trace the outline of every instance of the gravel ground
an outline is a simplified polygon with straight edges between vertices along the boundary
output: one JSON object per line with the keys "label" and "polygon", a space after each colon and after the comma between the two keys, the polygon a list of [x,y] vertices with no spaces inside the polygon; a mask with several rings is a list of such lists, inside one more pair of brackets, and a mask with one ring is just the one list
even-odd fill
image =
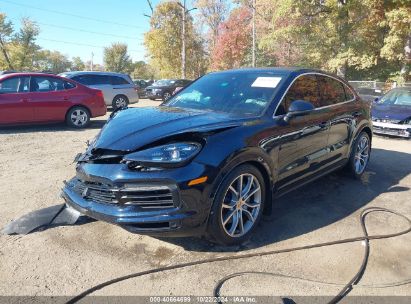
{"label": "gravel ground", "polygon": [[[48,296],[75,295],[88,288],[112,278],[134,272],[177,263],[231,254],[266,251],[362,235],[358,219],[361,209],[371,206],[379,206],[389,208],[411,217],[411,141],[406,140],[374,137],[371,162],[361,181],[355,181],[338,173],[323,178],[278,200],[272,218],[261,223],[253,238],[241,247],[222,248],[197,238],[163,239],[131,234],[116,226],[100,222],[94,222],[75,226],[59,227],[23,236],[0,236],[0,295]],[[0,227],[30,211],[62,203],[59,193],[64,180],[71,178],[74,173],[73,157],[85,149],[87,140],[95,136],[105,119],[93,119],[91,128],[78,131],[69,130],[63,125],[9,128],[0,130]],[[95,295],[212,295],[215,282],[223,276],[237,271],[263,271],[276,272],[325,282],[346,283],[356,272],[361,263],[364,247],[359,243],[347,244],[251,259],[217,263],[152,275],[122,282],[97,291]],[[360,284],[382,284],[411,279],[411,234],[391,239],[372,241],[369,264]],[[222,289],[223,295],[273,295],[277,296],[334,295],[339,291],[338,286],[307,282],[301,280],[252,275],[231,279]],[[404,229],[405,223],[392,216],[382,214],[369,217],[370,234],[385,233]],[[387,288],[355,288],[350,295],[411,295],[411,284]],[[138,106],[155,105],[160,103],[143,100]]]}

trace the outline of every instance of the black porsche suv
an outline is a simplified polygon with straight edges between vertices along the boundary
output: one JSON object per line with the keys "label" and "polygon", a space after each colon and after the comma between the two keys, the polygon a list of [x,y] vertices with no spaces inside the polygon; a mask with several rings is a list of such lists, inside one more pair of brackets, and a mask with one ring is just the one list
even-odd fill
{"label": "black porsche suv", "polygon": [[361,100],[347,82],[340,78],[317,70],[271,68],[232,70],[207,74],[176,94],[160,107],[132,108],[116,112],[82,155],[77,160],[77,175],[66,184],[62,194],[68,205],[93,218],[118,225],[132,232],[165,236],[207,235],[211,240],[224,244],[238,244],[250,237],[262,215],[271,213],[275,197],[297,188],[330,172],[343,167],[355,177],[359,177],[364,173],[370,157],[372,129],[370,114],[370,104]]}

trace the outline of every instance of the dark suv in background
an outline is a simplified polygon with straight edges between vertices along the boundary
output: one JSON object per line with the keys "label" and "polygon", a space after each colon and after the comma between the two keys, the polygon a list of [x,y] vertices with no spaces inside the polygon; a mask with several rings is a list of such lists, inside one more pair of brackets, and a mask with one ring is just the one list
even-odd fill
{"label": "dark suv in background", "polygon": [[159,80],[155,82],[150,86],[146,88],[146,95],[149,99],[153,100],[157,99],[161,99],[164,101],[168,100],[173,94],[177,87],[178,88],[184,87],[191,83],[192,81],[184,79],[162,79],[164,80]]}

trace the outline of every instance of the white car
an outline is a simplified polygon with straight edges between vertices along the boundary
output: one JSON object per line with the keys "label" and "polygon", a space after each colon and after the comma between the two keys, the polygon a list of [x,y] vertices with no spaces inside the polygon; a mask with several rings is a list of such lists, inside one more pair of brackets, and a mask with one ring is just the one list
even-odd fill
{"label": "white car", "polygon": [[93,88],[101,90],[103,93],[105,102],[107,106],[111,106],[114,109],[125,107],[129,104],[136,103],[140,100],[139,99],[137,88],[133,82],[129,75],[119,73],[107,72],[85,71],[79,71],[77,72],[67,72],[59,74],[60,76],[68,78],[87,86]]}

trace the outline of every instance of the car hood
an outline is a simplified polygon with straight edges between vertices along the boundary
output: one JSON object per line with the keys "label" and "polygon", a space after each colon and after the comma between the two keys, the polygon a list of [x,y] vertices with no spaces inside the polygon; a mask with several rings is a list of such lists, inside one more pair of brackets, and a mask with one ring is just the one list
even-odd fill
{"label": "car hood", "polygon": [[372,112],[372,116],[373,118],[384,119],[396,120],[401,121],[410,117],[411,117],[411,106],[391,105],[377,104],[373,104]]}
{"label": "car hood", "polygon": [[99,133],[91,147],[93,149],[104,149],[120,151],[133,151],[139,148],[156,141],[171,136],[191,132],[206,132],[238,126],[244,122],[244,118],[236,117],[228,114],[205,111],[187,110],[179,108],[165,107],[147,107],[145,108],[131,108],[117,112],[114,117],[110,119]]}

